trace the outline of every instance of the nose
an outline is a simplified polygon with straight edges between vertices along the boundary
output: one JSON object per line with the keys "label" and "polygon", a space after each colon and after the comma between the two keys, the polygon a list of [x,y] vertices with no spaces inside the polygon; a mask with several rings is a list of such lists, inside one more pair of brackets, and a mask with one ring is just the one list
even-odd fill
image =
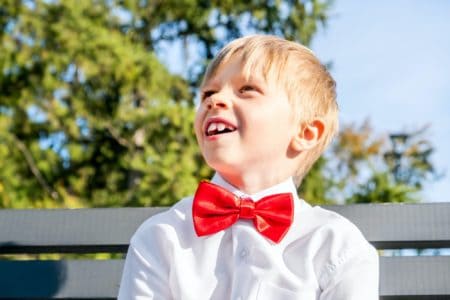
{"label": "nose", "polygon": [[208,98],[208,100],[206,104],[208,109],[219,108],[225,108],[229,107],[229,101],[228,101],[226,96],[218,93],[216,93]]}

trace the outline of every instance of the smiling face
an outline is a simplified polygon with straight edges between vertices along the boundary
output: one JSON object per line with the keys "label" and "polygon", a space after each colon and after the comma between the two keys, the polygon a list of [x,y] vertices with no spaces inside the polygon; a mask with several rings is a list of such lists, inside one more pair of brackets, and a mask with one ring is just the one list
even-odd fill
{"label": "smiling face", "polygon": [[336,98],[335,82],[327,70],[315,56],[311,50],[299,44],[275,36],[256,35],[239,38],[231,42],[220,51],[207,68],[201,89],[202,99],[196,118],[195,129],[200,148],[208,164],[238,188],[251,186],[255,189],[267,187],[293,176],[297,186],[328,145],[338,130],[338,109]]}
{"label": "smiling face", "polygon": [[239,188],[248,176],[269,184],[274,184],[286,179],[292,175],[292,152],[291,141],[298,131],[297,122],[294,121],[294,115],[285,90],[276,84],[274,80],[265,79],[262,71],[254,70],[250,76],[246,76],[242,69],[241,57],[237,55],[219,67],[215,73],[203,84],[201,91],[201,102],[197,112],[195,123],[195,130],[199,146],[208,165],[217,171],[228,181]]}

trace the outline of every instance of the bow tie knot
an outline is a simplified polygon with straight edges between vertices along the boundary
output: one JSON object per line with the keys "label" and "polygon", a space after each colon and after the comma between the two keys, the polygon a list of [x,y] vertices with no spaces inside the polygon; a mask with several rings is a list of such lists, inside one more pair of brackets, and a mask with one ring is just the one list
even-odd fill
{"label": "bow tie knot", "polygon": [[243,219],[253,219],[255,216],[255,203],[252,199],[248,198],[240,198],[240,208],[239,217]]}
{"label": "bow tie knot", "polygon": [[288,231],[293,219],[293,196],[289,193],[284,193],[272,195],[263,198],[256,202],[249,198],[241,198],[221,187],[211,183],[203,181],[199,185],[194,197],[192,211],[194,227],[198,236],[202,236],[216,233],[233,225],[239,219],[245,219],[252,220],[257,231],[274,242],[278,244]]}

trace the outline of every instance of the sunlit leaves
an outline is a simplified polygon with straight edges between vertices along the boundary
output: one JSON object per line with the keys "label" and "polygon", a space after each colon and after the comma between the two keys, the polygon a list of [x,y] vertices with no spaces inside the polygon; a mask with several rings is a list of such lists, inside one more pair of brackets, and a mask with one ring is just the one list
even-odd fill
{"label": "sunlit leaves", "polygon": [[404,131],[398,134],[377,134],[369,122],[365,121],[360,125],[353,124],[349,125],[344,125],[339,135],[334,143],[308,175],[305,180],[305,186],[300,188],[300,192],[315,203],[328,203],[333,202],[344,203],[407,202],[420,201],[420,190],[424,184],[438,178],[439,174],[431,162],[431,155],[434,149],[427,137],[428,127],[424,127],[414,131]]}

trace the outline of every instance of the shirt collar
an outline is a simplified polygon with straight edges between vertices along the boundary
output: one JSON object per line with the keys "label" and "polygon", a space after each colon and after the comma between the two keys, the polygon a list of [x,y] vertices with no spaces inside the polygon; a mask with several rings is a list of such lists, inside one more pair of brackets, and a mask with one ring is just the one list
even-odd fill
{"label": "shirt collar", "polygon": [[225,180],[220,174],[216,172],[211,181],[211,182],[220,186],[240,197],[249,197],[255,201],[257,201],[266,196],[275,194],[284,193],[292,193],[294,200],[299,200],[297,193],[296,187],[293,181],[292,177],[290,177],[284,181],[268,188],[250,195],[243,192]]}

